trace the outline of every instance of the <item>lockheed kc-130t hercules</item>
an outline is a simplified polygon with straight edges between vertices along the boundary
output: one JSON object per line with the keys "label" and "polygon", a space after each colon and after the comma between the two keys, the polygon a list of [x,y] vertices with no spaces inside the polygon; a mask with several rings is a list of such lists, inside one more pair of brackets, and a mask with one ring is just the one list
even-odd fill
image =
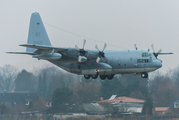
{"label": "lockheed kc-130t hercules", "polygon": [[87,79],[91,78],[95,79],[99,76],[101,80],[109,79],[109,80],[113,79],[114,75],[117,74],[140,74],[142,78],[146,78],[148,77],[148,73],[156,70],[162,67],[162,60],[158,59],[157,56],[159,55],[170,54],[174,54],[172,53],[162,53],[160,49],[159,52],[155,52],[152,45],[153,52],[140,50],[137,50],[137,47],[135,46],[136,50],[113,51],[104,51],[108,44],[104,44],[103,50],[99,50],[98,46],[97,45],[95,46],[96,50],[88,50],[84,49],[86,41],[87,40],[84,40],[82,48],[79,48],[76,44],[75,48],[55,47],[52,46],[39,13],[35,12],[36,13],[32,13],[30,23],[28,37],[27,44],[22,44],[19,46],[27,47],[25,52],[9,52],[7,53],[18,54],[23,54],[32,55],[33,58],[41,59],[46,60],[54,64],[67,71],[75,74],[82,75]]}

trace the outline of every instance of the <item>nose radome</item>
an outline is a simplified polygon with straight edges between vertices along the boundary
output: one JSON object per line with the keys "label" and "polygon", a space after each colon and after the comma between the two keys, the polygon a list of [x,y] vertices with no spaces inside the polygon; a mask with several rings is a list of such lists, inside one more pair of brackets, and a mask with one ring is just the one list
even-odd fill
{"label": "nose radome", "polygon": [[153,60],[152,66],[156,68],[158,68],[162,67],[162,62],[159,60],[155,60],[154,62]]}
{"label": "nose radome", "polygon": [[156,59],[159,60],[162,64],[162,60],[160,59]]}
{"label": "nose radome", "polygon": [[156,66],[156,67],[160,67],[158,68],[162,67],[162,61],[160,60],[158,60]]}

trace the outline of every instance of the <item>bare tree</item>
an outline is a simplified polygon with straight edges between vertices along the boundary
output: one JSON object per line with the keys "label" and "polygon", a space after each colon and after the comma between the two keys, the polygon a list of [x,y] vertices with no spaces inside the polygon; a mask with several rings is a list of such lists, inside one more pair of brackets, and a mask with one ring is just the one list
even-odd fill
{"label": "bare tree", "polygon": [[87,80],[82,79],[81,83],[79,80],[78,83],[74,84],[73,93],[74,91],[74,97],[77,102],[78,100],[78,103],[86,103],[99,100],[100,96],[100,86],[93,81],[91,82],[85,81]]}
{"label": "bare tree", "polygon": [[179,66],[178,66],[172,70],[169,71],[170,76],[175,83],[179,86]]}
{"label": "bare tree", "polygon": [[154,106],[160,106],[164,107],[165,106],[167,107],[171,105],[173,101],[177,99],[179,94],[178,89],[179,91],[178,86],[172,79],[167,76],[169,75],[163,75],[160,73],[159,73],[152,78],[154,79],[150,79],[149,82],[148,86],[149,88],[150,94],[153,100],[154,104]]}
{"label": "bare tree", "polygon": [[5,65],[4,66],[0,68],[0,84],[1,90],[7,92],[12,92],[10,91],[14,90],[15,86],[14,80],[16,79],[18,72],[18,71],[17,67],[7,64]]}

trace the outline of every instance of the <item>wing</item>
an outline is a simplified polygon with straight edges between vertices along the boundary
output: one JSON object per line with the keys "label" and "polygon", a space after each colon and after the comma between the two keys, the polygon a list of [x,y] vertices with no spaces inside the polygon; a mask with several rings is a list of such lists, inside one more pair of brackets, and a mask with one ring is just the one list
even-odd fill
{"label": "wing", "polygon": [[172,54],[174,54],[170,52],[168,53],[158,53],[158,55],[163,55]]}
{"label": "wing", "polygon": [[24,52],[7,52],[5,53],[14,54],[23,54],[32,55],[36,55],[36,53],[32,53]]}

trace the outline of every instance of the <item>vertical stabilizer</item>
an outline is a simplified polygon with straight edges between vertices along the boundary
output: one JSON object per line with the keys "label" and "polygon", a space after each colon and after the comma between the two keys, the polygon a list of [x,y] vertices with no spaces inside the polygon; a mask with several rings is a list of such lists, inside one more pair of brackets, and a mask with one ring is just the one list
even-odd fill
{"label": "vertical stabilizer", "polygon": [[[39,13],[35,12],[33,13],[32,13],[30,21],[29,31],[27,44],[33,44],[42,45],[46,45],[51,46],[51,44],[48,36],[45,29],[44,25],[42,21]],[[27,47],[26,52],[33,52],[37,50],[37,49],[32,48],[28,48]]]}

